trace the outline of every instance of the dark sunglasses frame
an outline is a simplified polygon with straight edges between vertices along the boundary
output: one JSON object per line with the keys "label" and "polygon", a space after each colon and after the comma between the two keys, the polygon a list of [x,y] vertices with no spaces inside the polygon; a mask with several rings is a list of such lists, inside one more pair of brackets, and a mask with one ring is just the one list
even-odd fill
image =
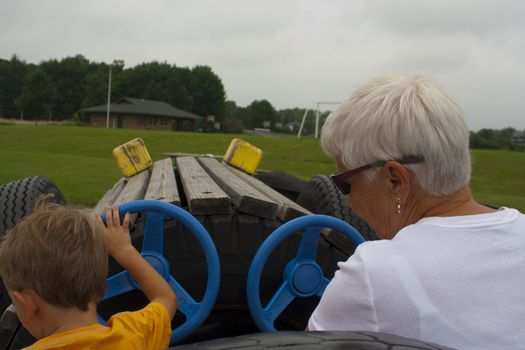
{"label": "dark sunglasses frame", "polygon": [[[366,170],[376,167],[380,167],[386,164],[389,161],[377,161],[372,163],[356,168],[343,172],[330,175],[331,180],[340,191],[345,195],[350,194],[351,190],[351,183],[347,182],[348,178]],[[424,161],[424,157],[420,155],[414,156],[407,156],[396,160],[392,160],[402,164],[411,164],[420,163]]]}

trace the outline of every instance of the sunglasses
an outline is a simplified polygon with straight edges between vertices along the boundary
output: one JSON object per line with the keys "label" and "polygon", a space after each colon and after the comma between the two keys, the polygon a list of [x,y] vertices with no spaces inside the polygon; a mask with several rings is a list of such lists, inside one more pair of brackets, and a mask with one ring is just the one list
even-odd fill
{"label": "sunglasses", "polygon": [[[332,181],[339,190],[345,195],[350,194],[351,190],[351,183],[346,181],[351,177],[359,173],[372,168],[376,167],[380,167],[386,164],[389,161],[378,161],[353,169],[343,172],[331,175],[330,177]],[[420,155],[415,156],[410,156],[404,157],[400,159],[393,160],[401,164],[412,164],[419,163],[424,161],[424,157]]]}

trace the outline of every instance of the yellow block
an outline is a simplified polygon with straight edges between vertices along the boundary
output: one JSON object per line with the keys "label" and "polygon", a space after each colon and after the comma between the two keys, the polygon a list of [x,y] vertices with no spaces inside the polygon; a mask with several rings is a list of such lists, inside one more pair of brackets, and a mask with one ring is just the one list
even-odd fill
{"label": "yellow block", "polygon": [[128,142],[113,149],[112,154],[117,163],[117,165],[124,177],[130,177],[148,168],[152,165],[152,161],[148,151],[142,139],[137,138]]}
{"label": "yellow block", "polygon": [[256,171],[262,157],[262,150],[245,141],[235,138],[231,142],[223,158],[224,162],[229,164],[250,174],[255,174]]}

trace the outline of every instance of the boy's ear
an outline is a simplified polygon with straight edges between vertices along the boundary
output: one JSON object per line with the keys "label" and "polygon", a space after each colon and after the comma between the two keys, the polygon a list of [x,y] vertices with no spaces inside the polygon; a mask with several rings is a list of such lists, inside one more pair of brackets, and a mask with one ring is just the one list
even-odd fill
{"label": "boy's ear", "polygon": [[33,320],[36,316],[40,308],[40,301],[38,296],[33,290],[25,289],[21,291],[11,291],[10,295],[12,299],[15,304],[16,308],[23,308],[23,310],[20,310],[25,316],[27,320]]}

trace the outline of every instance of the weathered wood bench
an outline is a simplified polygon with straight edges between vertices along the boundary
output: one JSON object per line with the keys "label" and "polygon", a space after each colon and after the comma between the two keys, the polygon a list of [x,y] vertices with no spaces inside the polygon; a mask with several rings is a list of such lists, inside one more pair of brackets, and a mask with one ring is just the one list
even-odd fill
{"label": "weathered wood bench", "polygon": [[207,215],[230,214],[237,212],[269,219],[277,219],[284,222],[303,215],[310,214],[310,212],[256,178],[243,172],[212,157],[181,156],[173,158],[167,158],[154,162],[153,167],[135,175],[129,178],[121,178],[101,199],[94,208],[94,212],[100,212],[104,207],[115,205],[134,200],[143,199],[161,200],[186,208],[192,215]]}
{"label": "weathered wood bench", "polygon": [[[188,211],[203,224],[213,241],[220,260],[221,281],[215,307],[219,321],[239,325],[239,319],[250,324],[247,302],[246,283],[250,265],[261,244],[269,235],[286,222],[310,212],[256,178],[208,156],[183,156],[156,160],[153,167],[132,177],[120,179],[103,197],[95,207],[95,211],[101,211],[104,207],[139,199],[153,199],[173,203]],[[207,267],[202,248],[192,232],[179,221],[167,219],[165,223],[163,254],[170,267],[170,274],[182,285],[187,292],[198,300],[204,293],[207,283]],[[282,283],[282,274],[288,264],[295,256],[303,236],[301,232],[296,232],[280,243],[265,266],[261,280],[261,296],[265,301]],[[337,262],[348,258],[348,253],[338,245],[338,234],[330,230],[323,230],[317,248],[319,265],[330,279],[337,266]],[[285,311],[287,320],[296,320],[291,327],[302,330],[317,301],[313,297]],[[147,221],[143,216],[134,216],[134,227],[131,231],[132,242],[137,247],[142,247],[143,229]],[[116,305],[136,304],[136,294],[126,293]],[[114,273],[121,271],[117,263],[110,261],[109,272]],[[119,311],[117,307],[113,310],[109,303],[108,311]]]}
{"label": "weathered wood bench", "polygon": [[[267,185],[259,179],[218,160],[216,156],[210,155],[191,156],[177,153],[168,158],[154,162],[153,167],[135,175],[129,178],[121,178],[101,199],[94,208],[94,212],[100,212],[107,206],[112,206],[134,200],[143,199],[161,200],[182,207],[198,218],[206,217],[221,221],[221,215],[237,216],[243,215],[268,221],[262,225],[268,230],[274,229],[283,223],[300,216],[311,214],[311,212]],[[348,255],[353,253],[355,246],[340,234],[330,229],[323,229],[322,233],[326,240]],[[212,226],[219,227],[220,223],[215,222],[207,226],[207,230],[214,231]],[[130,216],[133,224],[137,214]]]}

